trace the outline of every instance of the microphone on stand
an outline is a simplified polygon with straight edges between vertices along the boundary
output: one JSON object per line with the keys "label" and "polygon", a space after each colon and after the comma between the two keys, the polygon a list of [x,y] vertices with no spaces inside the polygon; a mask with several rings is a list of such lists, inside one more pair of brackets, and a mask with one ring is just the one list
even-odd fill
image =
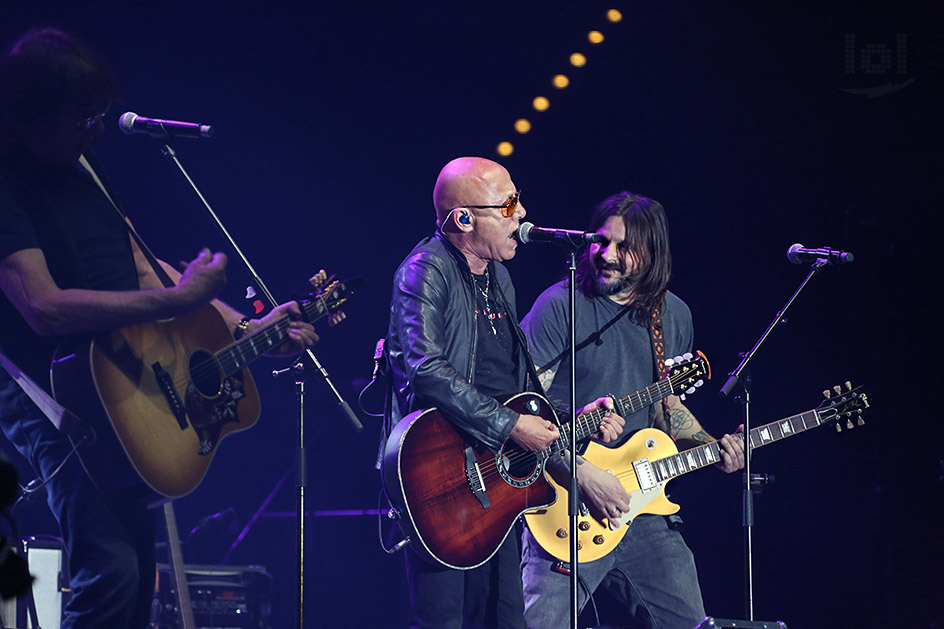
{"label": "microphone on stand", "polygon": [[805,247],[801,244],[797,243],[788,248],[787,253],[787,259],[794,264],[801,264],[805,262],[815,262],[820,260],[824,260],[829,264],[843,264],[855,261],[852,253],[832,249],[825,247],[814,249]]}
{"label": "microphone on stand", "polygon": [[177,137],[198,139],[211,137],[214,132],[212,126],[206,124],[147,118],[140,116],[133,112],[127,112],[119,118],[119,128],[126,134],[145,133],[155,138]]}
{"label": "microphone on stand", "polygon": [[521,222],[515,235],[518,241],[523,244],[528,244],[532,242],[552,242],[576,248],[595,242],[601,242],[605,239],[597,233],[563,229],[541,228],[535,226],[529,222]]}

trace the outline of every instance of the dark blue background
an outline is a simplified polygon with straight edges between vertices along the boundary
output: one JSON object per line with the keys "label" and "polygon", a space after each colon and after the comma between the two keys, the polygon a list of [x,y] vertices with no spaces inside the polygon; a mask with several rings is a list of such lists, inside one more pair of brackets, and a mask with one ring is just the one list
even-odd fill
{"label": "dark blue background", "polygon": [[[803,278],[807,267],[787,264],[783,253],[793,242],[851,250],[857,258],[851,266],[827,269],[812,281],[754,362],[752,419],[758,425],[817,406],[821,389],[846,380],[866,385],[875,405],[866,427],[838,435],[828,428],[758,451],[753,468],[777,477],[755,502],[755,618],[785,620],[793,627],[941,627],[942,431],[933,396],[938,331],[936,255],[941,162],[941,20],[916,2],[619,3],[522,1],[511,3],[363,3],[18,1],[4,2],[0,34],[5,42],[29,26],[60,25],[102,52],[118,75],[125,101],[114,106],[97,149],[139,230],[163,258],[189,261],[203,245],[232,253],[156,140],[119,134],[115,121],[122,112],[214,124],[213,141],[174,143],[182,162],[275,295],[283,300],[318,269],[369,280],[338,327],[321,326],[317,354],[350,404],[371,373],[374,342],[386,332],[391,275],[404,254],[433,227],[431,187],[442,164],[464,153],[496,158],[510,169],[533,223],[579,228],[596,202],[624,188],[659,199],[669,212],[675,265],[671,288],[692,306],[697,344],[712,361],[715,379],[688,404],[714,435],[733,430],[742,415],[738,403],[717,399],[718,388]],[[280,361],[265,360],[253,368],[264,400],[259,426],[225,442],[202,486],[176,503],[181,531],[230,506],[243,526],[287,473],[286,482],[228,562],[266,565],[275,578],[273,627],[289,626],[293,619],[295,402],[293,383],[268,377]],[[403,625],[405,604],[401,559],[381,552],[373,516],[319,516],[308,519],[307,626]],[[744,618],[741,509],[739,480],[711,470],[674,481],[672,497],[682,504],[710,615]],[[377,509],[379,480],[374,468],[379,422],[359,411],[366,430],[352,435],[321,382],[309,386],[307,499],[310,511]],[[511,266],[521,312],[565,269],[561,252],[536,246],[521,249]],[[845,73],[845,34],[856,34],[856,50],[907,34],[907,70],[868,75],[858,55],[854,73]],[[237,534],[224,526],[186,546],[188,562],[218,562]],[[232,255],[225,300],[248,311],[246,270]],[[24,535],[55,530],[42,504],[17,509]],[[908,82],[902,89],[875,99],[847,91]],[[533,132],[518,137],[511,124],[522,115],[533,120]],[[549,78],[560,71],[572,77],[569,89],[554,91]],[[529,105],[539,93],[551,98],[551,109],[539,115]],[[497,158],[494,146],[508,138],[518,149],[508,158]],[[612,5],[624,11],[623,22],[609,25],[603,16]],[[596,27],[607,37],[602,45],[589,46],[585,33]],[[583,70],[567,64],[575,50],[589,57]]]}

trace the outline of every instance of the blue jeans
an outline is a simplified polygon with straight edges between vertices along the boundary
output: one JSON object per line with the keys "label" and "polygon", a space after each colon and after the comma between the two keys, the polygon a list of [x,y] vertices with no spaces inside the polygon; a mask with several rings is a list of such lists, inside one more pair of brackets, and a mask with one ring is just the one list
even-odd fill
{"label": "blue jeans", "polygon": [[[155,580],[155,520],[153,514],[138,500],[115,494],[103,495],[93,486],[74,454],[47,485],[48,504],[60,527],[69,561],[72,596],[65,613],[62,629],[87,629],[142,628],[148,625]],[[71,445],[39,410],[4,370],[0,367],[0,426],[6,436],[43,479],[47,479],[71,450]]]}
{"label": "blue jeans", "polygon": [[463,627],[479,629],[525,629],[518,544],[516,534],[512,531],[494,556],[482,566],[469,570],[456,570],[433,564],[421,558],[407,545],[405,558],[410,595],[410,613],[409,628],[414,629],[459,629]]}
{"label": "blue jeans", "polygon": [[[582,610],[589,596],[602,586],[623,604],[625,616],[619,622],[646,629],[691,629],[702,621],[705,614],[693,556],[679,532],[669,528],[665,516],[641,515],[634,520],[619,545],[609,554],[595,561],[579,564],[580,585],[577,602]],[[542,549],[526,528],[522,536],[522,570],[527,626],[533,629],[565,628],[569,626],[570,612],[570,577],[550,569],[558,561]]]}

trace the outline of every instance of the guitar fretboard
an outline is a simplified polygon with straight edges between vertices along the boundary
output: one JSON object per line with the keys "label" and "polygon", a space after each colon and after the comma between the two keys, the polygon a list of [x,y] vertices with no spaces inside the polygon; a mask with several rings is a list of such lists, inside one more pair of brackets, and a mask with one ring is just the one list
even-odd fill
{"label": "guitar fretboard", "polygon": [[[638,391],[618,399],[614,400],[615,411],[623,417],[627,417],[673,394],[674,390],[671,378],[664,378]],[[589,412],[576,418],[576,437],[578,442],[592,435],[598,431],[607,412],[601,409]],[[561,427],[561,436],[557,441],[544,451],[548,456],[566,451],[570,446],[570,421]]]}
{"label": "guitar fretboard", "polygon": [[[288,337],[288,331],[291,319],[288,315],[258,330],[216,353],[216,357],[224,374],[229,377],[242,369],[262,355],[284,343]],[[331,308],[323,296],[319,296],[308,301],[299,302],[302,310],[304,320],[312,323],[329,313],[332,307],[339,305],[344,299],[336,301]]]}
{"label": "guitar fretboard", "polygon": [[[651,466],[655,473],[657,481],[662,482],[721,461],[721,442],[713,442],[689,449],[674,455],[650,462]],[[752,450],[822,425],[822,420],[815,409],[755,428],[750,430],[750,438],[749,449]],[[743,432],[733,436],[744,440]]]}

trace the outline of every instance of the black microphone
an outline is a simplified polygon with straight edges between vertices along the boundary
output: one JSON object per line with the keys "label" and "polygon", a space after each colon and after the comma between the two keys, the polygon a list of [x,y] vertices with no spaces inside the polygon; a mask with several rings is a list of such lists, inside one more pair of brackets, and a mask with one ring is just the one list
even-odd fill
{"label": "black microphone", "polygon": [[192,138],[208,138],[213,135],[214,129],[209,125],[168,120],[154,119],[142,117],[133,112],[126,112],[119,119],[119,128],[126,134],[144,133],[157,138],[175,137]]}
{"label": "black microphone", "polygon": [[529,222],[524,222],[519,225],[516,235],[519,242],[523,244],[528,244],[532,242],[553,242],[576,248],[591,243],[604,241],[603,237],[597,233],[563,229],[541,228],[535,226]]}
{"label": "black microphone", "polygon": [[853,261],[854,257],[852,253],[832,249],[825,247],[814,249],[804,247],[802,244],[796,243],[787,249],[787,259],[794,264],[801,264],[805,262],[812,262],[824,260],[829,264],[845,264]]}

